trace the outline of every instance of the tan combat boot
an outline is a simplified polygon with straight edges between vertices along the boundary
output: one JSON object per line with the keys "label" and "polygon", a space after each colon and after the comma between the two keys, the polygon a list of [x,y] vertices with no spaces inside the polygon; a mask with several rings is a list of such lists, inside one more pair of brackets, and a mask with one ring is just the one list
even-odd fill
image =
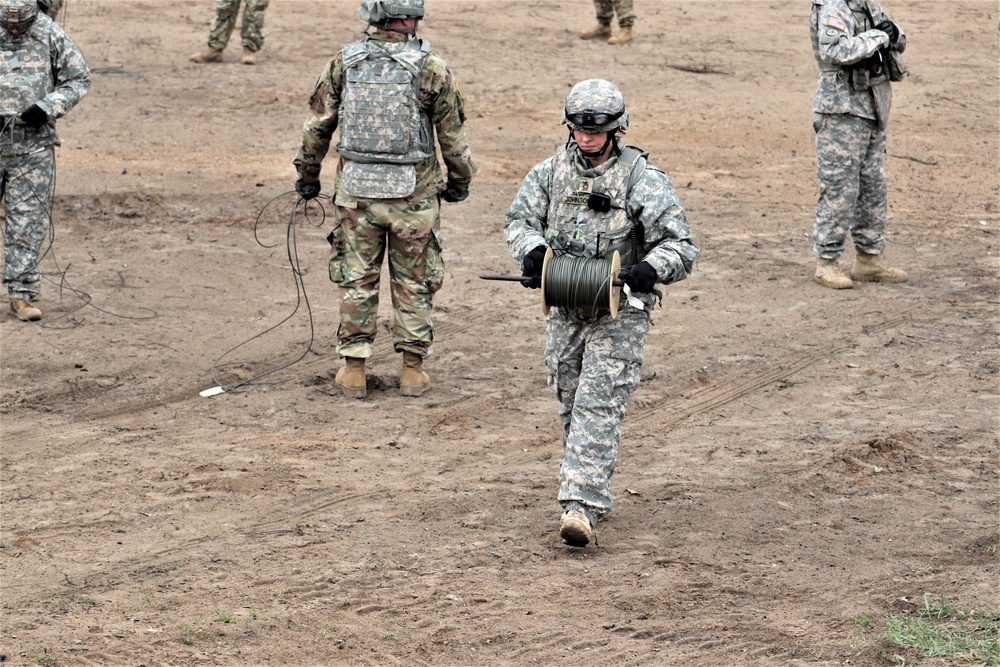
{"label": "tan combat boot", "polygon": [[612,34],[611,24],[599,23],[595,27],[582,31],[581,31],[579,35],[581,39],[610,38]]}
{"label": "tan combat boot", "polygon": [[345,365],[336,373],[335,382],[341,389],[346,397],[353,398],[364,398],[366,395],[366,389],[367,381],[365,373],[365,358],[344,357]]}
{"label": "tan combat boot", "polygon": [[402,396],[419,396],[429,388],[430,384],[429,376],[422,370],[422,356],[408,351],[403,351],[403,369],[400,378],[400,384],[399,391]]}
{"label": "tan combat boot", "polygon": [[36,321],[41,319],[42,314],[40,310],[29,302],[23,299],[15,298],[10,300],[10,310],[17,318],[23,321]]}
{"label": "tan combat boot", "polygon": [[618,33],[607,40],[609,44],[621,44],[629,42],[633,40],[633,31],[632,26],[623,26]]}
{"label": "tan combat boot", "polygon": [[256,62],[255,52],[248,47],[244,46],[243,51],[241,62],[246,65],[254,65]]}
{"label": "tan combat boot", "polygon": [[817,263],[815,277],[815,281],[820,284],[833,289],[848,289],[853,288],[853,282],[842,271],[837,259],[830,259],[818,258]]}
{"label": "tan combat boot", "polygon": [[586,515],[581,510],[570,510],[563,513],[560,523],[560,536],[567,544],[577,547],[584,547],[590,542],[592,535],[592,530],[590,522]]}
{"label": "tan combat boot", "polygon": [[908,276],[906,272],[898,268],[890,267],[880,255],[874,255],[858,252],[856,259],[850,271],[851,277],[860,282],[871,282],[902,283],[907,282]]}
{"label": "tan combat boot", "polygon": [[194,54],[190,56],[190,60],[197,63],[208,63],[223,62],[223,51],[209,47],[205,50]]}

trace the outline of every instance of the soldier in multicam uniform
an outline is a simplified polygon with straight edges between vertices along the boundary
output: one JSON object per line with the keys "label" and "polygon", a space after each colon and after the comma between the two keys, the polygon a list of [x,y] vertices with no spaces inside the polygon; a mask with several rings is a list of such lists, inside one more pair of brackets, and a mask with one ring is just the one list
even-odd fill
{"label": "soldier in multicam uniform", "polygon": [[[606,38],[609,44],[619,44],[633,41],[633,25],[636,19],[633,9],[633,0],[594,0],[597,18],[597,26],[580,32],[581,39]],[[620,30],[618,34],[612,35],[612,22],[617,13]]]}
{"label": "soldier in multicam uniform", "polygon": [[[393,311],[394,348],[404,356],[399,390],[402,395],[419,396],[431,385],[421,361],[429,353],[433,339],[431,316],[433,294],[443,285],[444,269],[440,245],[440,200],[457,203],[467,198],[475,167],[464,131],[464,102],[455,79],[444,60],[430,51],[430,43],[415,36],[418,21],[424,16],[424,0],[363,0],[357,12],[375,31],[340,51],[326,66],[309,101],[315,116],[304,124],[300,150],[294,160],[299,177],[295,188],[306,201],[319,195],[321,163],[339,124],[338,162],[334,194],[336,224],[328,239],[331,243],[330,276],[340,287],[341,300],[337,352],[346,360],[335,379],[346,396],[360,398],[366,395],[365,359],[371,355],[376,332],[381,265],[388,249]],[[435,153],[435,133],[448,171],[446,183]]]}
{"label": "soldier in multicam uniform", "polygon": [[[892,97],[890,80],[900,80],[905,73],[899,55],[906,47],[906,36],[880,7],[878,0],[813,0],[811,11],[811,40],[820,75],[813,108],[820,190],[816,211],[813,239],[818,260],[815,275],[816,282],[834,289],[852,288],[854,281],[901,283],[907,280],[906,272],[889,266],[884,260],[887,192],[884,158],[886,147],[886,128]],[[843,273],[838,261],[850,231],[857,254],[849,277]]]}
{"label": "soldier in multicam uniform", "polygon": [[591,540],[593,527],[612,509],[610,480],[616,464],[621,424],[629,397],[640,381],[644,344],[650,324],[650,314],[660,295],[659,283],[668,284],[687,278],[699,251],[692,241],[686,216],[668,175],[645,161],[646,154],[626,144],[620,136],[629,128],[629,118],[620,89],[608,80],[590,79],[577,84],[567,96],[562,121],[569,126],[569,138],[564,148],[529,171],[506,215],[504,226],[511,257],[522,267],[523,285],[534,288],[540,287],[543,259],[549,247],[558,255],[606,258],[618,251],[627,270],[625,281],[632,293],[628,305],[614,318],[607,309],[551,308],[547,320],[547,338],[544,356],[549,382],[561,404],[559,413],[563,429],[564,456],[561,467],[559,499],[563,512],[559,535],[571,546],[584,546]]}
{"label": "soldier in multicam uniform", "polygon": [[[192,55],[190,59],[197,63],[214,63],[223,61],[223,54],[235,26],[241,0],[216,0],[216,15],[209,33],[207,49]],[[256,54],[263,46],[265,37],[264,26],[265,12],[271,0],[243,0],[243,13],[241,35],[243,64],[254,65],[256,61]]]}
{"label": "soldier in multicam uniform", "polygon": [[80,51],[63,30],[39,10],[37,0],[0,0],[0,196],[5,199],[4,269],[3,280],[9,295],[11,312],[22,321],[33,321],[41,318],[41,310],[31,303],[40,295],[41,281],[38,257],[48,227],[55,167],[54,147],[59,145],[55,121],[71,110],[88,93],[91,83],[90,71]]}

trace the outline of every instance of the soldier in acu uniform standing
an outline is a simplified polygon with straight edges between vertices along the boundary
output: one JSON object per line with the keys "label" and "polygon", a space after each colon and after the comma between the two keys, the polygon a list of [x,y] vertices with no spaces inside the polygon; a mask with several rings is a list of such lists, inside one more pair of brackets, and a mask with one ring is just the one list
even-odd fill
{"label": "soldier in acu uniform standing", "polygon": [[[813,0],[811,12],[811,42],[821,72],[814,100],[814,119],[820,192],[816,208],[813,242],[818,259],[815,276],[816,282],[834,289],[852,288],[854,281],[901,283],[907,281],[907,274],[901,269],[890,267],[882,257],[886,244],[884,236],[887,212],[887,188],[884,161],[886,146],[886,129],[892,97],[890,80],[900,80],[906,72],[899,55],[906,47],[906,36],[881,8],[877,0]],[[850,232],[857,254],[849,277],[843,273],[838,261]]]}
{"label": "soldier in acu uniform standing", "polygon": [[[321,164],[329,149],[333,133],[339,126],[338,163],[334,181],[335,226],[328,238],[331,244],[330,277],[340,288],[341,301],[337,351],[346,360],[335,381],[348,398],[366,396],[365,359],[371,356],[376,327],[382,259],[387,252],[394,314],[392,327],[395,351],[403,354],[399,391],[404,396],[420,396],[431,384],[421,365],[433,342],[431,315],[433,294],[442,286],[444,271],[440,242],[440,201],[459,202],[467,197],[475,168],[464,132],[464,103],[455,79],[441,58],[430,51],[429,43],[416,37],[416,26],[424,14],[423,0],[363,0],[357,12],[375,31],[347,46],[331,60],[317,82],[309,104],[316,116],[305,123],[299,151],[294,161],[299,176],[295,189],[307,201],[319,195]],[[436,157],[435,134],[447,167],[447,182]]]}
{"label": "soldier in acu uniform standing", "polygon": [[48,227],[55,168],[54,147],[59,144],[55,121],[70,111],[89,91],[91,83],[90,71],[80,51],[64,31],[39,9],[37,0],[0,0],[0,196],[5,200],[4,259],[3,282],[8,291],[11,312],[20,320],[33,321],[41,318],[41,310],[33,303],[40,295],[41,281],[38,257]]}
{"label": "soldier in acu uniform standing", "polygon": [[504,226],[510,255],[522,268],[522,285],[539,288],[544,257],[550,247],[556,255],[605,259],[618,251],[631,295],[628,305],[613,318],[608,309],[552,307],[547,318],[545,356],[549,384],[559,398],[564,447],[558,500],[563,509],[560,537],[572,546],[584,546],[591,541],[593,528],[612,508],[610,482],[616,463],[622,422],[629,397],[639,384],[651,312],[660,295],[660,286],[686,279],[699,252],[691,239],[686,215],[667,174],[646,162],[646,154],[626,144],[621,137],[630,125],[622,93],[612,82],[592,78],[575,85],[567,97],[562,121],[570,128],[566,147],[530,170],[506,215]]}

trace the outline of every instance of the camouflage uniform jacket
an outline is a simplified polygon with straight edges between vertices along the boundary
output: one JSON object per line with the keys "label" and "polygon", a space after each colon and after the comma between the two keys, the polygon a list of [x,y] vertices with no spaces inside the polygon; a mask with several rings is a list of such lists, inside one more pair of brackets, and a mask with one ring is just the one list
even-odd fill
{"label": "camouflage uniform jacket", "polygon": [[[625,167],[616,155],[597,167],[591,167],[573,142],[556,155],[535,166],[525,178],[505,217],[504,227],[511,257],[521,266],[526,255],[539,245],[577,255],[581,255],[565,243],[566,235],[560,232],[571,225],[578,225],[581,238],[592,232],[601,232],[605,219],[591,214],[582,200],[573,208],[575,193],[556,192],[553,187],[554,177],[567,166],[575,171],[581,180],[601,180]],[[642,246],[636,261],[646,261],[656,270],[660,283],[668,284],[682,280],[688,276],[699,253],[690,236],[690,230],[683,208],[667,174],[648,163],[637,182],[625,191],[618,191],[613,206],[623,207],[628,218],[643,231]],[[649,311],[655,301],[655,294],[637,294]],[[624,148],[624,142],[618,137],[618,149]],[[553,217],[556,212],[561,216],[558,220]]]}
{"label": "camouflage uniform jacket", "polygon": [[[59,144],[54,122],[71,110],[90,90],[91,74],[82,54],[65,32],[47,16],[40,13],[28,31],[16,37],[0,29],[0,114],[3,118],[0,135],[0,154],[7,156],[25,155],[35,150]],[[37,130],[23,124],[16,117],[35,103],[49,115],[49,122]]]}
{"label": "camouflage uniform jacket", "polygon": [[[886,46],[886,34],[874,29],[874,25],[889,19],[877,0],[813,0],[810,19],[810,28],[813,51],[820,70],[819,82],[814,98],[814,112],[825,114],[847,114],[874,120],[878,118],[872,90],[856,90],[851,86],[849,68],[873,55]],[[891,91],[888,79],[876,84],[885,100],[886,115],[891,102]],[[900,28],[900,35],[891,48],[901,54],[906,48],[906,37]]]}
{"label": "camouflage uniform jacket", "polygon": [[[464,102],[456,81],[443,59],[431,52],[424,62],[420,77],[420,95],[421,107],[430,118],[435,129],[443,158],[448,170],[448,184],[467,191],[477,167],[473,162],[464,127]],[[307,182],[319,180],[322,161],[328,152],[333,134],[338,125],[338,116],[344,89],[343,50],[328,63],[317,83],[308,105],[317,116],[306,122],[303,128],[300,148],[295,158],[294,163],[300,177]],[[419,199],[435,195],[445,189],[445,180],[435,154],[416,164],[416,187],[409,199]],[[371,42],[378,43],[406,41],[406,35],[378,31],[366,38]],[[350,199],[341,186],[345,158],[341,157],[338,163],[336,187],[338,200]]]}

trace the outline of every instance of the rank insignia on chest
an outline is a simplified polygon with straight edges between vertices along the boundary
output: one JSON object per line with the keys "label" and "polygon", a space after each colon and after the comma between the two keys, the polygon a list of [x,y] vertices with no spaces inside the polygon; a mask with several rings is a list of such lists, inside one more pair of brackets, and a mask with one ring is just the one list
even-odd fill
{"label": "rank insignia on chest", "polygon": [[576,190],[577,194],[589,194],[593,192],[594,183],[594,179],[582,177],[577,179],[576,184]]}

